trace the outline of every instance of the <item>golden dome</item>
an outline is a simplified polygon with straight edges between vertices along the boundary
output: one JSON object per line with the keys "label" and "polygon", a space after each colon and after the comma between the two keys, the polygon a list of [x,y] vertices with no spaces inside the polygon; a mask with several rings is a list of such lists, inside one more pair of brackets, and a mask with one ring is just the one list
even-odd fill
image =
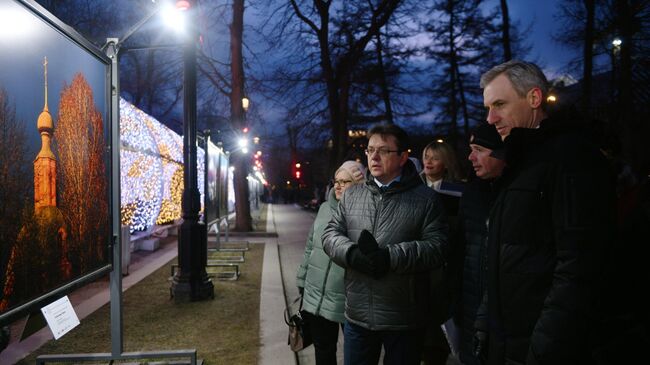
{"label": "golden dome", "polygon": [[51,132],[53,129],[53,122],[52,117],[48,110],[47,105],[42,112],[40,114],[37,121],[37,127],[39,132],[41,132],[45,129]]}

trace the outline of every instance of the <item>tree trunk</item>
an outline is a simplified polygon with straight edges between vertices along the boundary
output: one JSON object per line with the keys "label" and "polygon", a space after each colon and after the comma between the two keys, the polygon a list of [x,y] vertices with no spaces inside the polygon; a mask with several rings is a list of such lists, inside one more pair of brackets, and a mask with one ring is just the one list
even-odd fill
{"label": "tree trunk", "polygon": [[339,143],[336,156],[336,164],[330,168],[333,170],[343,162],[348,148],[348,129],[347,125],[348,121],[349,107],[348,103],[351,84],[350,73],[346,72],[341,72],[339,76],[339,82],[338,86],[339,94],[339,98],[337,107],[338,109],[338,114],[340,118],[336,126],[335,134],[337,134]]}
{"label": "tree trunk", "polygon": [[313,0],[314,9],[319,18],[318,25],[302,13],[295,0],[291,0],[290,3],[296,14],[317,36],[320,50],[320,60],[323,73],[323,79],[327,88],[327,97],[333,146],[330,156],[329,169],[332,173],[335,167],[342,162],[347,150],[347,125],[349,93],[351,84],[350,77],[368,43],[388,21],[401,0],[383,0],[373,8],[368,29],[360,38],[354,41],[349,50],[338,58],[335,67],[331,59],[329,39],[329,26],[330,18],[329,11],[331,1]]}
{"label": "tree trunk", "polygon": [[592,114],[591,109],[591,104],[593,61],[594,28],[595,6],[595,0],[584,0],[584,4],[587,16],[585,27],[585,34],[583,54],[584,58],[582,93],[582,111],[588,115]]}
{"label": "tree trunk", "polygon": [[[231,122],[235,131],[241,131],[246,125],[245,116],[242,104],[242,99],[244,96],[244,80],[243,57],[242,49],[243,43],[243,26],[244,0],[234,0],[232,8],[233,10],[233,20],[230,27],[231,73],[231,79],[232,89],[230,94],[231,108]],[[248,165],[246,156],[240,151],[233,153],[232,158],[235,169],[234,173],[235,209],[236,216],[235,231],[252,231],[252,219],[250,211],[248,184],[246,178],[248,171]]]}
{"label": "tree trunk", "polygon": [[508,9],[507,0],[500,0],[501,9],[502,15],[502,41],[504,53],[504,61],[508,61],[508,60],[512,59],[510,32],[509,13]]}
{"label": "tree trunk", "polygon": [[629,0],[618,0],[616,4],[618,26],[622,42],[620,46],[619,56],[618,93],[618,113],[622,134],[622,145],[625,147],[623,153],[626,159],[634,166],[639,162],[635,152],[635,130],[636,132],[635,121],[634,104],[632,88],[632,42],[635,21]]}
{"label": "tree trunk", "polygon": [[464,131],[465,138],[469,137],[470,132],[469,129],[469,114],[467,102],[465,94],[464,85],[461,76],[460,70],[457,61],[456,64],[456,78],[458,87],[458,91],[460,99],[460,103],[461,103],[460,107],[463,113],[463,117],[464,125],[463,123]]}
{"label": "tree trunk", "polygon": [[381,34],[377,32],[376,41],[377,45],[376,47],[377,59],[379,67],[380,73],[380,85],[382,92],[382,98],[384,103],[385,109],[385,115],[386,121],[390,124],[394,123],[392,108],[390,99],[390,95],[387,82],[386,77],[385,69],[383,61],[383,47],[381,39]]}
{"label": "tree trunk", "polygon": [[450,114],[451,120],[449,121],[451,126],[450,133],[450,138],[455,145],[457,138],[457,120],[458,108],[456,96],[457,93],[456,88],[457,77],[456,72],[458,68],[457,63],[454,28],[455,26],[455,15],[452,4],[450,1],[448,6],[450,19],[448,28],[449,44],[449,67],[450,73],[449,78],[450,86],[449,90],[450,106]]}

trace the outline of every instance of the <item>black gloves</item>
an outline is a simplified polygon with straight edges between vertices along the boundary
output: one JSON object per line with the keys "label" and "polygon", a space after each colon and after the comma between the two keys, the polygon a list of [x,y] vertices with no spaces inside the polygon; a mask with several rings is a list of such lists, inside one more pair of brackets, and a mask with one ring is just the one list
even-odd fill
{"label": "black gloves", "polygon": [[366,255],[379,249],[378,244],[374,237],[369,231],[364,229],[360,234],[358,241],[358,245],[362,252]]}
{"label": "black gloves", "polygon": [[298,287],[298,290],[301,297],[303,296],[304,292],[304,287]]}
{"label": "black gloves", "polygon": [[[371,233],[367,230],[363,230],[359,237],[357,246],[352,246],[348,252],[348,262],[351,267],[356,270],[372,276],[376,279],[378,279],[385,275],[390,270],[390,255],[387,248],[380,248],[377,242]],[[352,263],[354,259],[356,262]]]}
{"label": "black gloves", "polygon": [[389,271],[390,267],[390,256],[389,252],[387,248],[379,249],[372,252],[367,255],[372,263],[374,268],[373,276],[376,280],[382,277]]}
{"label": "black gloves", "polygon": [[481,364],[487,364],[488,356],[488,337],[487,333],[483,331],[477,330],[474,335],[473,340],[473,350],[474,356],[478,359]]}
{"label": "black gloves", "polygon": [[346,255],[347,261],[349,266],[353,269],[360,272],[370,275],[374,275],[374,268],[373,264],[367,256],[363,254],[358,245],[351,246]]}

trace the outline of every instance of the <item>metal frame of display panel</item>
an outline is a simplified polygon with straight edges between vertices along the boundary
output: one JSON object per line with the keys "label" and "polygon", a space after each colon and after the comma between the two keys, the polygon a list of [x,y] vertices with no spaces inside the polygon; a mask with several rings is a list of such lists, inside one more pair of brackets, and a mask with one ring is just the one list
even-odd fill
{"label": "metal frame of display panel", "polygon": [[[115,227],[111,225],[109,217],[109,236],[106,243],[107,253],[107,260],[106,264],[84,274],[57,287],[5,312],[0,315],[0,326],[5,325],[36,311],[71,291],[99,278],[112,270],[114,258],[111,254],[111,249],[118,244],[117,239],[119,232],[115,233]],[[102,63],[106,65],[106,85],[104,97],[108,98],[110,91],[110,83],[108,79],[110,74],[110,59],[72,28],[68,26],[53,16],[33,0],[12,0],[49,26]],[[111,206],[111,199],[107,196],[112,217],[115,213],[115,206]],[[115,140],[109,140],[108,148],[112,151],[116,143]],[[110,176],[111,164],[109,161],[107,177]],[[108,184],[110,192],[112,187]],[[110,120],[110,109],[108,117]],[[109,122],[107,127],[111,128]],[[119,200],[117,206],[119,208]],[[119,217],[119,209],[117,215]]]}
{"label": "metal frame of display panel", "polygon": [[197,351],[193,349],[170,350],[139,352],[123,352],[122,329],[122,290],[120,222],[120,201],[119,142],[120,138],[119,117],[119,40],[115,38],[108,39],[108,43],[113,45],[107,51],[106,55],[72,28],[64,24],[33,0],[12,0],[24,7],[51,27],[106,65],[107,86],[105,92],[105,99],[110,99],[109,118],[109,145],[110,159],[108,171],[110,196],[109,201],[110,212],[109,229],[111,236],[108,243],[109,250],[108,265],[100,268],[7,312],[0,316],[0,324],[18,317],[50,302],[56,297],[69,292],[73,289],[98,278],[110,271],[111,353],[39,355],[36,360],[37,365],[49,362],[70,362],[106,360],[110,361],[135,359],[182,358],[189,359],[189,363],[193,365],[197,364]]}

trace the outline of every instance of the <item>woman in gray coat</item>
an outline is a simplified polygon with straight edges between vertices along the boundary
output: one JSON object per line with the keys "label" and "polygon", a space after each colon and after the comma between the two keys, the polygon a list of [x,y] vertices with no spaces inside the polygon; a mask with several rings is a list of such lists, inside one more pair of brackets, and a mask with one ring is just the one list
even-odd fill
{"label": "woman in gray coat", "polygon": [[323,251],[322,236],[324,230],[331,218],[333,213],[338,207],[338,203],[344,191],[350,186],[365,181],[365,169],[362,164],[354,161],[345,161],[335,173],[334,188],[330,191],[327,201],[321,205],[313,226],[308,236],[303,261],[299,267],[297,275],[297,285],[303,297],[303,317],[308,323],[315,348],[316,365],[337,364],[336,355],[339,327],[344,321],[345,290],[344,285],[344,269],[339,266]]}

